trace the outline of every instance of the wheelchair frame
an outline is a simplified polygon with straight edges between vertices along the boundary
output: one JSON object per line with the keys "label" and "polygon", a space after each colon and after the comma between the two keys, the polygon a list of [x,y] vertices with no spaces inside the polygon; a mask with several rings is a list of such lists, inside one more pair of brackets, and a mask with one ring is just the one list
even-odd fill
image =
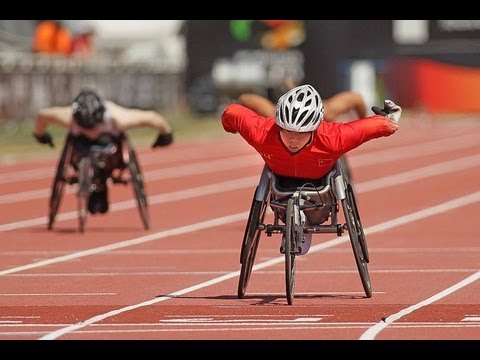
{"label": "wheelchair frame", "polygon": [[[75,150],[74,147],[75,137],[71,134],[67,134],[60,158],[58,162],[51,193],[49,205],[49,213],[48,230],[52,229],[60,205],[64,190],[65,184],[73,185],[78,183],[78,188],[76,193],[79,224],[79,231],[84,232],[88,210],[88,200],[91,193],[96,190],[95,178],[98,171],[103,169],[106,159],[111,155],[117,151],[117,145],[111,144],[104,146],[92,145],[88,156],[84,157],[79,161],[78,166],[77,176],[68,176],[67,169],[71,164],[73,155]],[[120,138],[119,145],[123,163],[129,171],[129,177],[126,181],[120,177],[115,177],[110,173],[106,180],[111,179],[113,183],[132,184],[142,222],[145,230],[149,229],[150,224],[149,218],[147,197],[144,184],[143,178],[136,154],[125,133]]]}
{"label": "wheelchair frame", "polygon": [[[347,229],[363,288],[368,299],[372,296],[371,283],[367,265],[369,258],[365,234],[362,226],[353,188],[348,179],[343,173],[344,169],[338,160],[334,167],[324,178],[326,186],[318,187],[307,183],[302,186],[292,189],[282,189],[279,184],[277,176],[265,165],[254,195],[242,242],[240,258],[241,267],[237,295],[239,299],[244,297],[251,274],[262,232],[270,236],[275,233],[282,233],[282,245],[279,251],[285,255],[285,272],[286,294],[288,305],[294,304],[296,256],[300,253],[298,243],[303,237],[304,233],[335,233],[340,237]],[[274,216],[273,224],[264,223],[266,210],[269,206],[273,210]],[[340,203],[346,220],[344,224],[339,223],[338,216]]]}

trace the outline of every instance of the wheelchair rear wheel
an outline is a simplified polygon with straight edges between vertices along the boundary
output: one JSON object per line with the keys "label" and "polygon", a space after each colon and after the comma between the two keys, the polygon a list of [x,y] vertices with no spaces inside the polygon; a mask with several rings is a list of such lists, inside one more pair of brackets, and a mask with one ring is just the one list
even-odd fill
{"label": "wheelchair rear wheel", "polygon": [[67,136],[57,167],[56,174],[53,183],[51,195],[49,205],[49,213],[48,230],[51,230],[57,214],[63,193],[66,180],[66,169],[69,164],[71,160],[73,148],[73,144],[71,140],[71,136]]}
{"label": "wheelchair rear wheel", "polygon": [[135,150],[128,144],[129,159],[128,166],[133,187],[143,225],[145,230],[148,230],[150,226],[147,198],[142,174],[140,168],[137,158]]}
{"label": "wheelchair rear wheel", "polygon": [[256,255],[262,230],[258,226],[263,223],[267,207],[266,201],[257,201],[254,196],[252,203],[243,239],[240,258],[241,268],[237,294],[237,298],[243,298],[245,294],[252,270]]}
{"label": "wheelchair rear wheel", "polygon": [[[367,259],[363,251],[359,234],[363,234],[363,229],[360,229],[361,225],[356,213],[354,209],[355,205],[352,191],[350,191],[350,196],[346,196],[342,201],[342,205],[346,222],[348,232],[356,263],[361,279],[362,284],[367,298],[371,298],[372,294],[371,283],[368,270]],[[348,185],[347,187],[347,194],[348,192]]]}
{"label": "wheelchair rear wheel", "polygon": [[298,251],[297,238],[301,234],[303,237],[303,230],[298,232],[300,226],[296,220],[300,218],[299,209],[298,205],[295,204],[295,200],[292,198],[288,200],[286,212],[286,227],[284,235],[285,245],[285,269],[286,291],[287,301],[289,305],[292,305],[295,291],[295,285],[296,255]]}

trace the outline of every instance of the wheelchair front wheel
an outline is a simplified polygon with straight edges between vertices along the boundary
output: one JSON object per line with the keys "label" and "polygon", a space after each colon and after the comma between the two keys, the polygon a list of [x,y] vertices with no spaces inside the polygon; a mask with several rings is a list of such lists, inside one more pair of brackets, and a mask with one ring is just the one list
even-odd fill
{"label": "wheelchair front wheel", "polygon": [[353,189],[351,184],[347,184],[346,196],[352,205],[353,214],[356,221],[356,228],[359,240],[365,260],[369,264],[369,257],[368,248],[364,231],[357,206],[355,197]]}
{"label": "wheelchair front wheel", "polygon": [[292,305],[295,291],[295,285],[296,255],[298,251],[297,241],[297,237],[303,236],[303,231],[298,231],[299,226],[301,226],[296,219],[300,219],[300,210],[294,199],[290,198],[287,203],[286,216],[286,227],[284,235],[285,247],[285,269],[286,291],[287,301],[289,305]]}
{"label": "wheelchair front wheel", "polygon": [[139,211],[144,228],[146,230],[150,229],[150,224],[148,208],[147,198],[142,174],[140,168],[136,153],[132,147],[128,144],[129,158],[128,167],[129,169],[131,181],[134,189],[134,193],[137,201]]}
{"label": "wheelchair front wheel", "polygon": [[346,182],[346,183],[350,184],[352,181],[352,174],[351,169],[348,162],[346,155],[342,155],[338,160],[339,166],[341,169],[341,171]]}
{"label": "wheelchair front wheel", "polygon": [[88,211],[88,203],[90,195],[93,174],[93,170],[91,160],[88,158],[83,158],[79,163],[79,172],[77,198],[77,204],[79,224],[79,231],[83,233],[85,229],[85,227]]}
{"label": "wheelchair front wheel", "polygon": [[371,283],[368,269],[367,260],[363,252],[360,239],[358,226],[359,222],[355,215],[353,202],[351,196],[348,196],[342,200],[342,205],[346,222],[348,232],[355,260],[360,276],[363,287],[367,298],[372,297]]}
{"label": "wheelchair front wheel", "polygon": [[56,217],[63,194],[66,180],[66,169],[70,163],[73,149],[73,145],[71,140],[71,136],[68,136],[66,140],[58,163],[56,172],[55,177],[53,183],[51,195],[49,205],[49,213],[48,230],[51,230]]}
{"label": "wheelchair front wheel", "polygon": [[266,201],[258,201],[253,198],[251,207],[242,243],[240,259],[241,266],[240,275],[237,293],[237,297],[241,299],[245,294],[252,270],[256,255],[262,230],[258,226],[263,223],[267,207]]}

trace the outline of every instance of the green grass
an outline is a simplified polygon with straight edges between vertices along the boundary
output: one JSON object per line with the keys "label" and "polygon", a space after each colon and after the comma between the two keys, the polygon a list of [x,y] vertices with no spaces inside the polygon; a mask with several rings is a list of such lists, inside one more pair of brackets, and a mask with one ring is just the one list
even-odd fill
{"label": "green grass", "polygon": [[[66,134],[66,129],[53,125],[49,126],[47,130],[52,136],[56,147],[53,149],[46,145],[39,144],[32,136],[33,130],[33,120],[26,121],[19,123],[7,122],[0,120],[0,163],[13,159],[39,157],[47,157],[57,153],[61,150]],[[165,117],[174,128],[175,140],[180,141],[191,139],[206,138],[222,136],[225,134],[220,119],[220,115],[202,116],[186,113],[178,113],[164,114]],[[147,127],[132,129],[128,131],[129,138],[135,146],[149,146],[156,138],[157,134],[155,130]]]}

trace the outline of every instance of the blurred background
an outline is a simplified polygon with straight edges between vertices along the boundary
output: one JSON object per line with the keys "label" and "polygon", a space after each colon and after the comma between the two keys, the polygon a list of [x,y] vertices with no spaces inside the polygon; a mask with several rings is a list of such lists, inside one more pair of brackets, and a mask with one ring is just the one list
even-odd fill
{"label": "blurred background", "polygon": [[474,113],[480,109],[480,20],[0,20],[0,142],[4,143],[23,128],[29,129],[37,111],[44,106],[69,104],[82,87],[94,87],[102,95],[125,106],[157,110],[168,115],[175,128],[182,128],[182,124],[197,121],[203,129],[207,123],[217,124],[222,109],[242,92],[251,91],[276,99],[282,83],[288,76],[297,83],[309,83],[315,86],[323,97],[329,97],[342,90],[353,90],[361,93],[369,106],[381,104],[384,98],[392,98],[406,109],[431,114]]}

